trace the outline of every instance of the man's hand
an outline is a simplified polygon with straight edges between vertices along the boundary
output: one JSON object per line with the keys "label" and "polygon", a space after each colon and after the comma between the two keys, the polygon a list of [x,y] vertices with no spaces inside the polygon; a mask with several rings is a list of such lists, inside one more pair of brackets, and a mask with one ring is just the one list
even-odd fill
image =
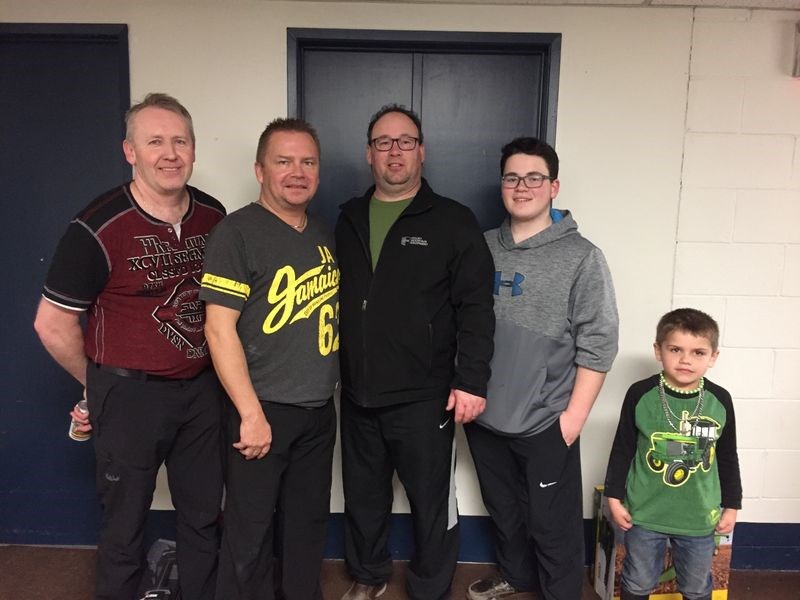
{"label": "man's hand", "polygon": [[719,534],[728,534],[732,531],[736,521],[738,512],[737,509],[728,508],[724,508],[720,519],[714,531]]}
{"label": "man's hand", "polygon": [[633,525],[631,516],[620,500],[616,498],[607,498],[608,502],[609,510],[613,522],[624,531],[630,530]]}
{"label": "man's hand", "polygon": [[[79,425],[75,427],[75,431],[86,433],[92,431],[92,427],[90,423],[88,409],[84,412],[79,412],[75,405],[70,413],[71,419]],[[86,392],[84,389],[83,399],[86,400]]]}
{"label": "man's hand", "polygon": [[268,452],[270,448],[272,439],[271,428],[264,415],[263,412],[252,417],[242,419],[240,427],[240,440],[232,445],[248,460],[263,458]]}
{"label": "man's hand", "polygon": [[454,419],[456,423],[467,423],[472,421],[480,415],[485,409],[486,403],[486,399],[458,389],[452,389],[448,399],[446,410],[449,411],[455,408]]}
{"label": "man's hand", "polygon": [[244,350],[236,328],[240,314],[238,310],[206,302],[206,314],[205,333],[214,367],[221,383],[241,418],[239,441],[232,444],[247,460],[262,458],[269,452],[272,439],[271,429],[251,381]]}

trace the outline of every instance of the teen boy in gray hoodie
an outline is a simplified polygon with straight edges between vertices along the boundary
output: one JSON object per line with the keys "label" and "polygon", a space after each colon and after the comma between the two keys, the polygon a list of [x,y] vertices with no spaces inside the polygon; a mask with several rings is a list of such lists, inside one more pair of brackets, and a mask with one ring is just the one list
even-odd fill
{"label": "teen boy in gray hoodie", "polygon": [[573,600],[580,597],[584,576],[582,495],[579,435],[617,353],[618,317],[611,275],[601,250],[580,235],[570,212],[551,209],[559,190],[557,154],[551,146],[535,138],[517,138],[503,148],[501,161],[502,199],[509,216],[500,227],[484,234],[495,260],[494,291],[496,323],[495,346],[485,412],[465,428],[478,475],[483,499],[494,525],[499,576],[473,582],[467,593],[470,600],[490,600],[523,591],[536,591],[546,600]]}

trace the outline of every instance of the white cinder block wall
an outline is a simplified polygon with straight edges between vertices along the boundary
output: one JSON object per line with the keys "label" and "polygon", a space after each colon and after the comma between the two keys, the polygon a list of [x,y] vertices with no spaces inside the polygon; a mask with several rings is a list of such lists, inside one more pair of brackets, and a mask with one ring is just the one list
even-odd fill
{"label": "white cinder block wall", "polygon": [[798,12],[696,9],[693,25],[686,129],[676,246],[673,305],[702,307],[717,317],[722,328],[721,357],[709,376],[726,386],[734,395],[745,499],[740,520],[758,522],[800,522],[800,513],[800,363],[800,79],[791,78],[795,25],[800,19]]}

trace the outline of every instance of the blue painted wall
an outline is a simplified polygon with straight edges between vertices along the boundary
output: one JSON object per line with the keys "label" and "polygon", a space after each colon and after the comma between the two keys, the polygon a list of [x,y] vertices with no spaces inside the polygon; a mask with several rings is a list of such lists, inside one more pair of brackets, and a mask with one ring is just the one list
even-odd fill
{"label": "blue painted wall", "polygon": [[3,383],[0,420],[0,543],[93,544],[98,514],[94,485],[93,446],[68,439],[69,411],[82,396],[82,388],[49,357],[33,331],[33,321],[45,276],[58,240],[77,211],[102,192],[130,177],[131,170],[121,151],[125,112],[129,105],[127,26],[123,25],[79,25],[0,23],[0,74],[0,132],[0,179],[3,183],[3,200],[0,204],[0,221],[5,225],[0,247],[3,260],[3,300],[9,310],[4,313],[0,351],[0,379]]}

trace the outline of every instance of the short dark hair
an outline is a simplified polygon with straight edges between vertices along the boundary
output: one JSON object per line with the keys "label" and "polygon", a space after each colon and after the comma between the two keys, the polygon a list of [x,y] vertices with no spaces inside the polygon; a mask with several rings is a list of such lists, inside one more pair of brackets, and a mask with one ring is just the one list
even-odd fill
{"label": "short dark hair", "polygon": [[125,117],[126,129],[126,140],[131,141],[134,117],[142,110],[149,107],[159,108],[173,112],[184,118],[187,122],[191,138],[193,145],[195,142],[195,137],[192,118],[188,110],[175,98],[165,93],[148,93],[142,101],[131,106],[126,113]]}
{"label": "short dark hair", "polygon": [[307,121],[297,118],[276,118],[268,124],[260,136],[258,143],[256,157],[256,162],[260,164],[270,139],[273,134],[279,131],[305,133],[310,135],[314,142],[318,153],[321,157],[321,148],[317,132]]}
{"label": "short dark hair", "polygon": [[717,322],[709,315],[699,310],[691,308],[679,308],[665,314],[658,322],[656,334],[656,344],[661,345],[668,335],[674,331],[680,331],[708,339],[713,351],[717,352],[719,341],[719,328]]}
{"label": "short dark hair", "polygon": [[500,165],[501,169],[501,175],[503,175],[506,162],[512,155],[519,154],[524,154],[541,157],[547,165],[549,171],[548,175],[553,179],[558,178],[559,166],[559,159],[557,154],[553,147],[543,141],[533,137],[518,137],[507,144],[502,148]]}
{"label": "short dark hair", "polygon": [[421,120],[417,114],[413,111],[400,104],[393,103],[382,106],[372,117],[368,125],[367,138],[368,146],[371,142],[372,138],[372,133],[374,126],[379,119],[389,113],[400,113],[408,117],[414,124],[418,131],[418,140],[419,144],[423,144],[423,136]]}

